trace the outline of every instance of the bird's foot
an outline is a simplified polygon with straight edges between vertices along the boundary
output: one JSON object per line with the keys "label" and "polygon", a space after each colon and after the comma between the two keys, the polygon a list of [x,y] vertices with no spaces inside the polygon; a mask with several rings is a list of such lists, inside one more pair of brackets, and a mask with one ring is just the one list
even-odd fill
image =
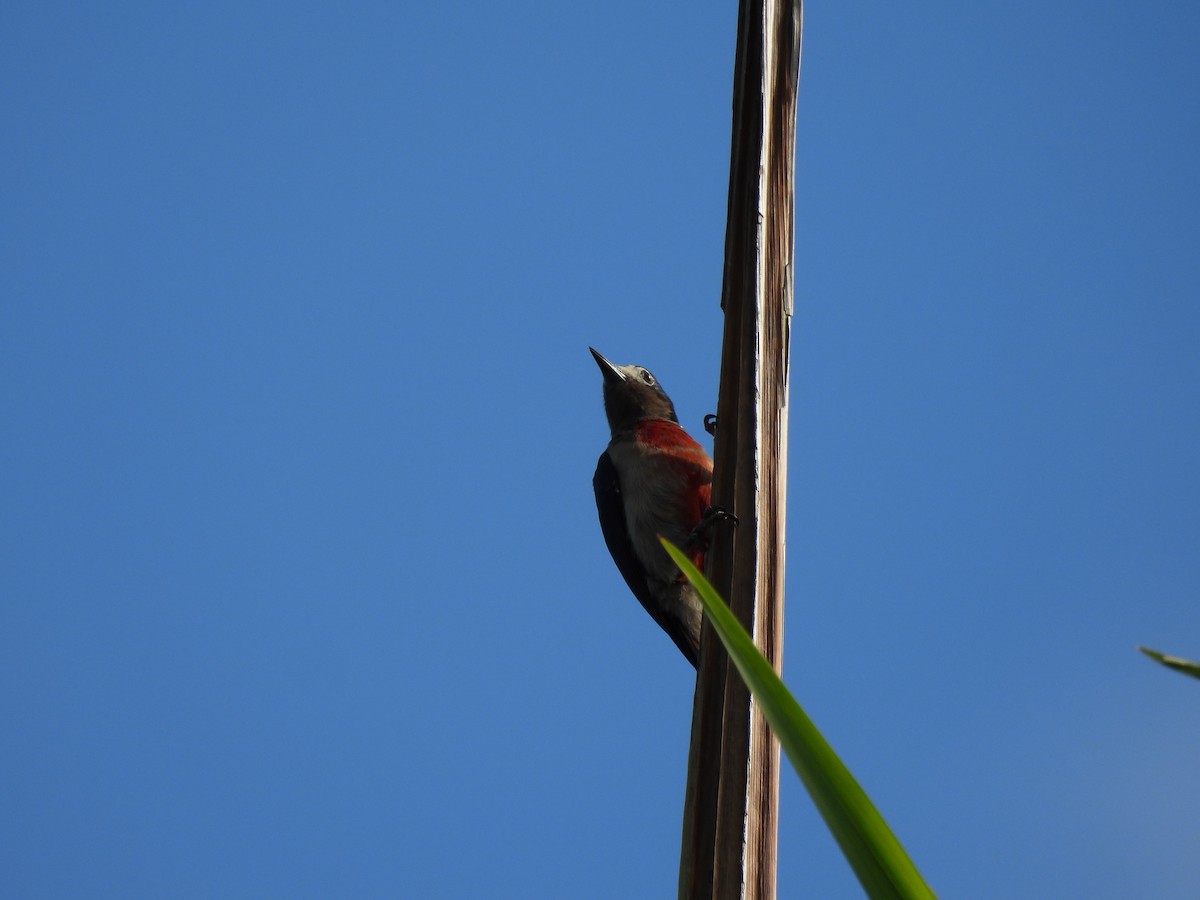
{"label": "bird's foot", "polygon": [[737,517],[723,508],[715,506],[710,506],[704,510],[700,521],[690,533],[687,542],[687,551],[702,553],[707,551],[713,529],[719,521],[730,521],[735,527],[739,524]]}
{"label": "bird's foot", "polygon": [[717,420],[717,416],[713,414],[709,414],[704,417],[703,424],[704,430],[712,436],[716,436]]}

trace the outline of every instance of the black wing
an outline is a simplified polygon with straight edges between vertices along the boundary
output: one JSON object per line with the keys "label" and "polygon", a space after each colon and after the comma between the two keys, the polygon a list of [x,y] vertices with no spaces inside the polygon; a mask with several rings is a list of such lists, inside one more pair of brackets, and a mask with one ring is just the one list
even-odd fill
{"label": "black wing", "polygon": [[693,666],[697,665],[698,649],[698,635],[676,617],[667,614],[662,603],[657,600],[651,590],[642,565],[636,555],[626,527],[624,504],[617,472],[606,451],[600,456],[594,476],[593,483],[600,525],[607,546],[613,559],[631,591],[641,604],[662,629],[668,634]]}

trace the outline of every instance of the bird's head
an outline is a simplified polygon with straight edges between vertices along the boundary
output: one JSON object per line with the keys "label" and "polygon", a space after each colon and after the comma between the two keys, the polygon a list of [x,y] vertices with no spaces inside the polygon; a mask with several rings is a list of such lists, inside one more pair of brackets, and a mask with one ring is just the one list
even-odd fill
{"label": "bird's head", "polygon": [[611,431],[614,435],[644,419],[661,419],[679,423],[673,404],[655,377],[642,366],[616,366],[593,348],[589,348],[603,375],[603,395],[606,414]]}

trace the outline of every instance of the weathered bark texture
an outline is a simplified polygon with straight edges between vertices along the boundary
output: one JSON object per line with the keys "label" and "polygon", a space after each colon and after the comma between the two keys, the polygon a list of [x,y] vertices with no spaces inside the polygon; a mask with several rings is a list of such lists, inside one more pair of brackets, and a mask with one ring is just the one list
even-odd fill
{"label": "weathered bark texture", "polygon": [[[782,654],[789,341],[792,301],[794,139],[802,16],[801,0],[741,0],[734,80],[733,127],[722,305],[725,317],[715,453],[713,503],[735,513],[741,521],[736,529],[719,526],[708,559],[708,576],[778,671]],[[779,747],[707,621],[703,628],[689,761],[679,893],[681,900],[769,900],[775,896]]]}

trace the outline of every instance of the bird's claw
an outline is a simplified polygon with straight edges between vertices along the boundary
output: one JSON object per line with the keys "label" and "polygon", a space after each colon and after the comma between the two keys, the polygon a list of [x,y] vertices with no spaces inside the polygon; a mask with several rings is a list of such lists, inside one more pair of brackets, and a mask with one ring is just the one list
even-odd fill
{"label": "bird's claw", "polygon": [[731,522],[735,527],[739,524],[739,520],[735,515],[721,507],[715,506],[709,506],[703,513],[699,527],[709,527],[718,521],[723,520]]}
{"label": "bird's claw", "polygon": [[705,509],[699,522],[689,535],[687,542],[687,548],[694,552],[705,552],[708,548],[710,535],[717,522],[724,520],[730,522],[736,527],[738,523],[738,518],[723,508],[716,506],[711,506]]}
{"label": "bird's claw", "polygon": [[703,420],[703,427],[706,432],[715,437],[717,425],[717,416],[714,414],[707,414]]}

